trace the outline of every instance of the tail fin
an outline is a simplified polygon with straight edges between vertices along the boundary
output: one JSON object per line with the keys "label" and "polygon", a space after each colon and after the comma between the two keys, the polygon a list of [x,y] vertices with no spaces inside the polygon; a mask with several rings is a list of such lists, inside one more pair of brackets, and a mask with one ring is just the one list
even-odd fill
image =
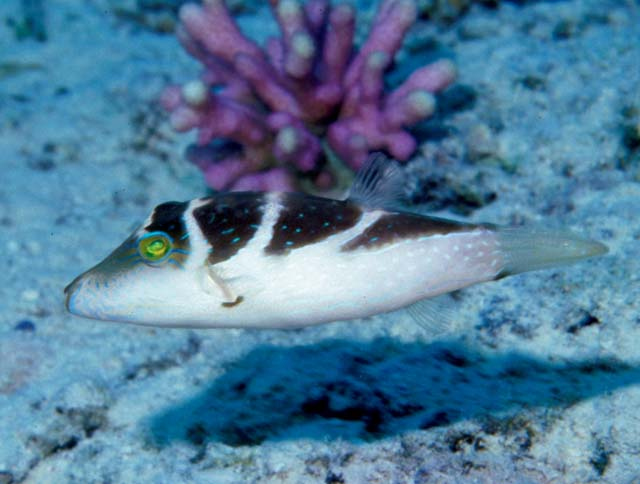
{"label": "tail fin", "polygon": [[505,265],[498,278],[523,272],[547,268],[565,264],[569,264],[587,258],[599,256],[608,252],[607,246],[599,242],[583,238],[569,232],[542,229],[512,228],[505,228],[497,227],[496,231],[504,257]]}

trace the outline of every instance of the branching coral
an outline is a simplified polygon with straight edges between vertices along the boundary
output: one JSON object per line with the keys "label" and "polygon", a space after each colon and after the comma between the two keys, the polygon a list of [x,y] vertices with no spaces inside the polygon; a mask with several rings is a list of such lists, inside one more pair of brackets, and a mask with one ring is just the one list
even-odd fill
{"label": "branching coral", "polygon": [[[271,0],[271,6],[280,28],[281,37],[269,39],[264,50],[240,32],[222,0],[204,0],[204,5],[186,4],[181,9],[178,37],[185,49],[206,67],[201,78],[181,86],[169,86],[162,95],[162,104],[171,114],[171,123],[177,131],[198,130],[197,146],[190,151],[190,158],[203,170],[207,183],[215,189],[295,189],[299,174],[314,182],[316,189],[329,189],[336,181],[336,167],[326,162],[330,151],[355,171],[361,166],[370,150],[385,150],[399,160],[407,160],[416,148],[416,141],[404,128],[430,116],[436,107],[433,95],[451,83],[455,75],[452,62],[442,60],[415,70],[405,82],[389,93],[384,92],[384,73],[390,67],[407,31],[417,18],[414,0],[382,0],[368,36],[357,52],[353,50],[355,11],[350,5],[331,6],[329,0],[309,0],[304,6],[298,0]],[[211,142],[219,138],[233,142],[231,150],[213,146]]]}

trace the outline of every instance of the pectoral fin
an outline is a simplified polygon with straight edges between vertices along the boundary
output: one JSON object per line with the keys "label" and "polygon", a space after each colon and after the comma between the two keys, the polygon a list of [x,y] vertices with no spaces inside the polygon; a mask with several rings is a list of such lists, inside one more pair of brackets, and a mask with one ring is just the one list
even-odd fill
{"label": "pectoral fin", "polygon": [[213,266],[208,265],[204,269],[201,276],[201,284],[203,289],[206,293],[221,299],[221,305],[225,307],[233,307],[239,304],[243,301],[243,296],[237,294],[229,284],[218,274],[214,270]]}

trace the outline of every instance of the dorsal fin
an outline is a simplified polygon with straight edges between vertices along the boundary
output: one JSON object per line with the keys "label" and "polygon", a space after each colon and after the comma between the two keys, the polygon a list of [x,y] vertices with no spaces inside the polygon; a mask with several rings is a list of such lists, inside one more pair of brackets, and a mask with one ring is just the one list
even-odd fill
{"label": "dorsal fin", "polygon": [[383,154],[378,152],[370,156],[357,174],[349,192],[348,199],[354,202],[369,208],[396,208],[402,204],[404,183],[404,176],[397,162]]}

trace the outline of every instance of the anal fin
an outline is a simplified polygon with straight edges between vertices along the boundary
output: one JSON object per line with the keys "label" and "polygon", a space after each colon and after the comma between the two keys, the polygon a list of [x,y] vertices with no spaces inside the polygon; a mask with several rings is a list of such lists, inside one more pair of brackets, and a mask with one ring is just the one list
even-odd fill
{"label": "anal fin", "polygon": [[414,321],[431,336],[436,336],[448,333],[454,332],[457,328],[455,317],[456,315],[452,306],[453,301],[448,294],[438,296],[421,300],[405,308]]}

